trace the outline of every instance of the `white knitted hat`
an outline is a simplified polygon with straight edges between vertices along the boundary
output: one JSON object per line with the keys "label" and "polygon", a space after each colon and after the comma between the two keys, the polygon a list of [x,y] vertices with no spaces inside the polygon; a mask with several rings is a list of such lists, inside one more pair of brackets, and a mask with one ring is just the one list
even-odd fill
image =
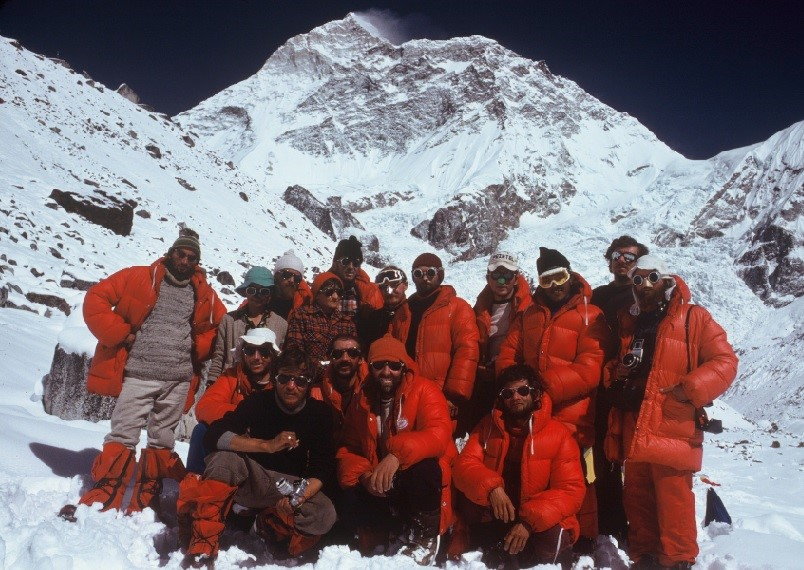
{"label": "white knitted hat", "polygon": [[291,269],[297,271],[304,276],[305,268],[299,257],[297,257],[292,249],[286,252],[276,260],[274,268],[274,274],[284,269]]}

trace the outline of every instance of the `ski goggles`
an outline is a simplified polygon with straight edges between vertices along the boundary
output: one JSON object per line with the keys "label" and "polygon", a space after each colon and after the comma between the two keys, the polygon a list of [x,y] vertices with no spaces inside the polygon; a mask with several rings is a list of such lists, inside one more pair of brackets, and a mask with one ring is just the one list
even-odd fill
{"label": "ski goggles", "polygon": [[343,288],[333,285],[329,285],[320,289],[318,292],[326,297],[329,297],[336,293],[339,297],[343,295]]}
{"label": "ski goggles", "polygon": [[281,270],[277,275],[281,281],[286,281],[292,279],[298,285],[302,280],[302,276],[290,270]]}
{"label": "ski goggles", "polygon": [[271,356],[274,352],[270,346],[266,345],[257,346],[245,344],[242,348],[243,353],[248,356],[254,356],[258,351],[261,356],[266,357]]}
{"label": "ski goggles", "polygon": [[269,287],[259,287],[251,285],[245,289],[246,295],[255,296],[270,296],[273,290]]}
{"label": "ski goggles", "polygon": [[633,253],[628,252],[624,252],[614,251],[610,257],[611,261],[616,261],[621,258],[627,263],[633,263],[637,259],[637,255]]}
{"label": "ski goggles", "polygon": [[412,274],[415,279],[423,279],[425,276],[429,279],[433,279],[437,276],[439,271],[442,268],[430,267],[425,268],[425,267],[413,269]]}
{"label": "ski goggles", "polygon": [[512,388],[503,388],[499,393],[499,397],[504,400],[508,400],[514,397],[515,393],[523,397],[524,397],[532,393],[535,390],[531,387],[526,385],[521,385],[514,389]]}
{"label": "ski goggles", "polygon": [[376,274],[375,283],[381,286],[391,286],[393,287],[399,284],[399,282],[405,281],[405,275],[399,269],[388,269]]}
{"label": "ski goggles", "polygon": [[661,278],[660,274],[656,271],[652,271],[645,277],[638,274],[633,275],[632,281],[635,286],[639,286],[643,284],[647,280],[649,283],[654,284],[658,282]]}
{"label": "ski goggles", "polygon": [[345,256],[337,260],[339,264],[345,267],[350,265],[354,267],[359,267],[362,263],[363,260],[358,258],[354,258],[347,256]]}
{"label": "ski goggles", "polygon": [[310,382],[310,379],[307,377],[302,375],[276,374],[276,382],[281,385],[285,385],[292,382],[299,388],[306,388]]}
{"label": "ski goggles", "polygon": [[357,348],[350,348],[346,349],[331,349],[330,354],[331,359],[336,360],[342,358],[344,354],[347,354],[351,359],[355,359],[361,356],[361,351]]}
{"label": "ski goggles", "polygon": [[539,275],[539,286],[546,289],[555,286],[560,286],[566,283],[571,277],[570,273],[566,268],[561,267],[549,270]]}
{"label": "ski goggles", "polygon": [[500,285],[504,285],[509,283],[513,281],[518,273],[502,269],[497,269],[492,272],[487,272],[487,278]]}
{"label": "ski goggles", "polygon": [[378,372],[383,370],[386,366],[392,371],[396,372],[401,371],[404,366],[404,363],[400,361],[395,361],[384,360],[380,361],[375,361],[370,364],[373,369]]}

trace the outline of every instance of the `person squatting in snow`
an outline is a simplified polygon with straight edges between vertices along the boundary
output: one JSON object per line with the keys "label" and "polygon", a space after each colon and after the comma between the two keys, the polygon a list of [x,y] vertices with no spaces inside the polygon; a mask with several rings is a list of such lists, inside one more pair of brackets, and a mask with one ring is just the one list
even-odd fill
{"label": "person squatting in snow", "polygon": [[[407,297],[408,277],[399,266],[385,266],[372,282],[363,269],[362,244],[353,236],[338,243],[331,268],[306,284],[302,261],[290,250],[276,261],[273,272],[252,266],[238,290],[247,300],[228,316],[197,265],[201,253],[197,235],[186,233],[153,266],[124,269],[90,289],[83,309],[88,326],[99,340],[88,382],[89,390],[119,396],[105,445],[92,468],[95,484],[79,502],[120,509],[127,484],[135,482],[129,513],[145,508],[160,491],[161,477],[181,479],[178,505],[185,567],[212,566],[231,505],[269,544],[274,557],[309,557],[316,544],[345,543],[365,553],[402,553],[425,565],[478,548],[491,566],[563,562],[593,551],[599,530],[627,540],[629,557],[643,567],[688,567],[698,556],[690,475],[700,467],[702,439],[695,412],[723,392],[734,379],[737,361],[722,329],[703,308],[692,306],[686,284],[629,235],[615,239],[604,254],[615,280],[593,291],[559,251],[540,247],[534,292],[514,254],[498,250],[488,261],[484,286],[473,309],[444,282],[444,265],[434,253],[421,254],[410,267],[416,293]],[[200,422],[191,440],[188,476],[173,448],[173,432],[202,361],[209,356],[217,328],[214,381],[195,407]],[[148,444],[135,471],[134,448],[147,422]],[[453,437],[468,432],[470,438],[458,459]],[[74,505],[61,514],[74,520]],[[438,553],[444,537],[452,542]]]}

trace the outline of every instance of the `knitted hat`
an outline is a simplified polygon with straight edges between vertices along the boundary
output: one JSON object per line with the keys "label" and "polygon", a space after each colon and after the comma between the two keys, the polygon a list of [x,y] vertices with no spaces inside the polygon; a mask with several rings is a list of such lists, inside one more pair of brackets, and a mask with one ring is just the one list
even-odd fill
{"label": "knitted hat", "polygon": [[371,362],[387,360],[390,361],[397,361],[408,362],[408,356],[404,344],[389,334],[387,334],[376,341],[369,347],[368,361]]}
{"label": "knitted hat", "polygon": [[274,278],[270,271],[266,268],[261,266],[254,266],[247,271],[244,277],[243,283],[236,288],[236,292],[245,297],[245,291],[250,285],[254,285],[262,287],[270,287],[274,286]]}
{"label": "knitted hat", "polygon": [[311,289],[314,297],[318,292],[324,284],[328,281],[333,280],[337,281],[338,285],[342,288],[343,284],[341,280],[335,273],[331,272],[324,272],[319,274],[314,278]]}
{"label": "knitted hat", "polygon": [[412,264],[412,268],[421,267],[434,267],[439,268],[443,267],[442,262],[438,256],[432,253],[423,253],[416,258]]}
{"label": "knitted hat", "polygon": [[541,275],[547,271],[558,268],[564,268],[570,271],[570,264],[566,257],[557,250],[544,247],[540,247],[540,254],[537,260],[537,269],[538,275]]}
{"label": "knitted hat", "polygon": [[382,268],[375,277],[375,283],[380,284],[386,281],[393,282],[400,281],[406,283],[408,282],[405,272],[400,268],[394,265],[389,265]]}
{"label": "knitted hat", "polygon": [[514,272],[519,271],[519,266],[517,257],[511,253],[503,251],[499,251],[491,255],[487,268],[490,272],[500,267],[503,267]]}
{"label": "knitted hat", "polygon": [[276,351],[279,351],[279,347],[277,346],[276,335],[273,330],[266,328],[253,328],[244,335],[240,336],[240,338],[244,343],[256,346],[260,346],[266,344],[271,344]]}
{"label": "knitted hat", "polygon": [[354,260],[358,260],[362,262],[363,258],[362,251],[362,243],[353,235],[346,239],[340,240],[336,248],[334,255],[334,259],[340,259],[344,257],[348,257]]}
{"label": "knitted hat", "polygon": [[168,253],[172,253],[173,250],[177,248],[186,248],[195,252],[200,261],[201,256],[199,236],[195,231],[189,228],[181,228],[179,232],[179,237],[169,249]]}
{"label": "knitted hat", "polygon": [[274,268],[274,273],[277,273],[283,269],[291,269],[297,271],[303,275],[305,271],[305,268],[301,260],[295,254],[293,249],[290,249],[276,260]]}

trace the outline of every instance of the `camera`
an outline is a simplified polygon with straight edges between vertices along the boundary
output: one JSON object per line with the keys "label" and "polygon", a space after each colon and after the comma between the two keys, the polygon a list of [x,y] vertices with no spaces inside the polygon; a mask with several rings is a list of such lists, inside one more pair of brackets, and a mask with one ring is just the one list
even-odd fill
{"label": "camera", "polygon": [[630,351],[623,356],[621,361],[624,366],[630,369],[636,368],[642,361],[644,350],[644,339],[635,339],[632,343]]}
{"label": "camera", "polygon": [[304,493],[309,483],[307,479],[302,478],[292,483],[285,478],[282,478],[276,481],[276,487],[279,493],[284,496],[289,498],[290,505],[295,508],[301,504]]}

